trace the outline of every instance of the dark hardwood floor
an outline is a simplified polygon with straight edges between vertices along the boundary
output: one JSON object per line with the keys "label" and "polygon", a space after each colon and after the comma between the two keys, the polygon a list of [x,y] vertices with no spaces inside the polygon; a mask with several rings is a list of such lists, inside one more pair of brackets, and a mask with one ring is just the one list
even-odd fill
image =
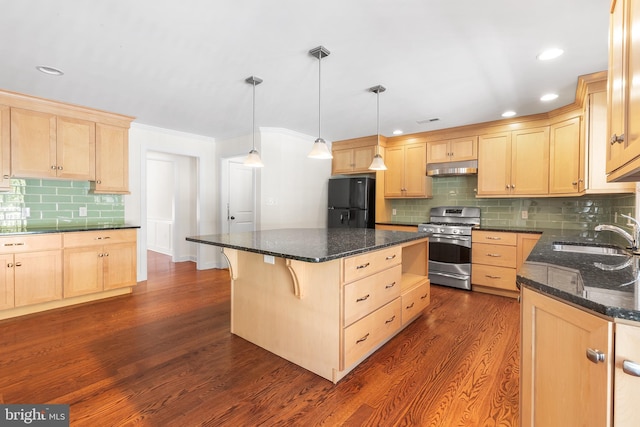
{"label": "dark hardwood floor", "polygon": [[148,281],[140,284],[132,295],[0,322],[0,403],[69,403],[72,426],[310,426],[315,425],[338,426],[518,426],[519,346],[519,306],[516,300],[432,286],[432,302],[423,315],[336,385],[229,333],[229,279],[227,270],[196,271],[194,263],[171,263],[169,257],[150,252]]}

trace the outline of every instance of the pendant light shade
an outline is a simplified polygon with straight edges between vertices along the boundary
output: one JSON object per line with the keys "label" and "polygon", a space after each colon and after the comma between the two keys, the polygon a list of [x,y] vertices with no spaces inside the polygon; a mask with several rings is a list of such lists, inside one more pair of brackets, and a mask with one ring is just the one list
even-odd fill
{"label": "pendant light shade", "polygon": [[245,159],[243,164],[246,166],[258,168],[265,167],[260,157],[259,152],[255,148],[255,86],[263,82],[263,80],[254,76],[252,76],[245,79],[245,81],[253,86],[253,108],[252,131],[252,148],[248,155]]}
{"label": "pendant light shade", "polygon": [[321,136],[321,66],[322,58],[328,56],[331,52],[322,46],[310,50],[309,54],[317,58],[319,71],[318,79],[319,83],[318,88],[319,95],[318,98],[318,137],[314,143],[311,151],[308,155],[309,158],[320,159],[332,159],[333,157],[325,141]]}
{"label": "pendant light shade", "polygon": [[376,132],[377,136],[376,149],[376,153],[369,168],[371,170],[387,170],[386,166],[381,155],[379,154],[380,138],[379,123],[380,119],[379,102],[380,93],[385,91],[387,89],[380,85],[372,87],[368,90],[377,94],[377,130]]}

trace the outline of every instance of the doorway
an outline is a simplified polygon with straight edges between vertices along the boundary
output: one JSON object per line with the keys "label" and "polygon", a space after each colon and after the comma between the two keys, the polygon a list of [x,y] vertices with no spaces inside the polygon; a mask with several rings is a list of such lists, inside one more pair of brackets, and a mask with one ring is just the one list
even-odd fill
{"label": "doorway", "polygon": [[147,233],[147,249],[171,256],[173,262],[196,261],[196,249],[186,241],[185,237],[197,234],[197,159],[193,157],[160,152],[148,151],[146,161]]}

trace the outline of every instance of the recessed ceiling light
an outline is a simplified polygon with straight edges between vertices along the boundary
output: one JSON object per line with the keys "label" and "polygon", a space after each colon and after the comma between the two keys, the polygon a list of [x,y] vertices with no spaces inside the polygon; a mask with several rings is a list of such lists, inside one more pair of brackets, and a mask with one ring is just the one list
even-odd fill
{"label": "recessed ceiling light", "polygon": [[65,73],[64,72],[57,68],[48,66],[44,66],[40,65],[41,66],[36,66],[36,69],[41,72],[50,75],[61,76]]}
{"label": "recessed ceiling light", "polygon": [[504,111],[506,112],[502,113],[502,117],[512,117],[516,115],[516,112],[514,111]]}
{"label": "recessed ceiling light", "polygon": [[435,117],[433,118],[432,118],[421,120],[417,120],[416,123],[421,124],[423,124],[435,122],[440,120],[439,118]]}
{"label": "recessed ceiling light", "polygon": [[537,57],[538,60],[544,61],[553,59],[559,57],[565,52],[561,49],[557,48],[552,48],[542,51]]}
{"label": "recessed ceiling light", "polygon": [[558,98],[558,95],[554,93],[549,93],[544,95],[539,99],[542,101],[550,101],[554,100]]}
{"label": "recessed ceiling light", "polygon": [[393,132],[394,135],[399,135],[403,134],[403,131],[399,129],[395,130]]}

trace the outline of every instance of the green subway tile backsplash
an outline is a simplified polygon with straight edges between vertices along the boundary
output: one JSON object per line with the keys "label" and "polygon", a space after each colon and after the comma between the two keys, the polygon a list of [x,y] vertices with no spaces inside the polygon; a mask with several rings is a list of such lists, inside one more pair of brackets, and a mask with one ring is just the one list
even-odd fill
{"label": "green subway tile backsplash", "polygon": [[[433,178],[433,199],[406,199],[392,200],[391,205],[397,212],[392,221],[398,223],[419,223],[428,221],[430,207],[450,205],[455,206],[476,206],[481,208],[481,223],[485,226],[494,226],[534,228],[591,229],[600,222],[624,224],[622,218],[617,218],[617,214],[630,214],[635,217],[635,194],[589,195],[577,197],[543,198],[476,198],[477,176],[455,176]],[[527,219],[522,218],[522,211],[526,212]]]}
{"label": "green subway tile backsplash", "polygon": [[[11,230],[21,227],[54,227],[71,225],[75,226],[113,224],[124,224],[124,201],[122,195],[98,195],[90,194],[90,185],[88,181],[68,181],[29,179],[11,179],[11,191],[0,193],[0,232]],[[80,216],[80,208],[86,208],[87,216]],[[26,207],[30,212],[26,218]]]}

